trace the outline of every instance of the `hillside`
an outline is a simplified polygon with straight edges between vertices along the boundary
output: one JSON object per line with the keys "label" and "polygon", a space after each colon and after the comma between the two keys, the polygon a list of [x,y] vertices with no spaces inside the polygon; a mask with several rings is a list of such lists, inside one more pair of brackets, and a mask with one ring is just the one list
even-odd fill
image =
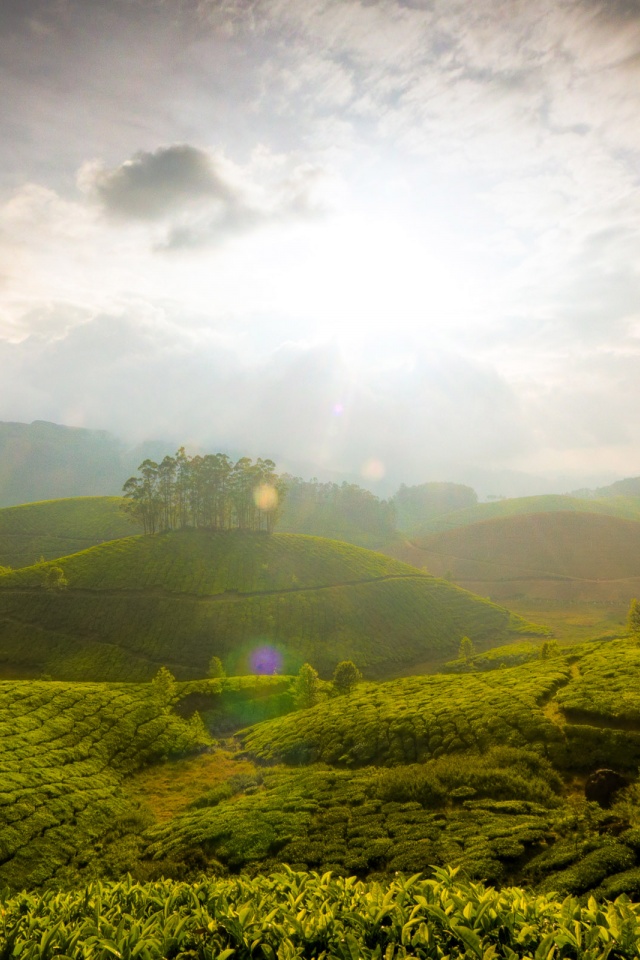
{"label": "hillside", "polygon": [[[342,543],[310,537],[253,533],[190,531],[118,540],[48,563],[36,565],[0,576],[0,661],[5,669],[26,676],[44,672],[61,679],[146,679],[165,663],[181,678],[204,676],[212,654],[222,657],[230,673],[296,671],[306,659],[327,676],[340,659],[353,658],[370,677],[428,659],[451,658],[464,634],[487,646],[536,629],[497,606],[385,556]],[[68,582],[66,589],[46,589],[47,570],[61,567]]]}
{"label": "hillside", "polygon": [[624,496],[605,496],[601,498],[581,498],[568,495],[549,494],[529,497],[512,498],[490,502],[479,503],[474,506],[444,514],[432,519],[427,519],[422,526],[421,536],[442,532],[486,520],[541,513],[574,512],[598,514],[632,520],[640,520],[640,497]]}
{"label": "hillside", "polygon": [[0,682],[0,774],[2,783],[0,809],[0,881],[3,886],[38,885],[52,880],[77,852],[101,835],[135,821],[137,812],[121,789],[122,779],[145,764],[201,747],[208,741],[199,728],[168,711],[151,686],[66,684],[46,682]]}
{"label": "hillside", "polygon": [[[584,777],[605,764],[634,781],[640,756],[640,648],[629,641],[585,645],[566,656],[476,675],[419,677],[361,685],[349,696],[334,696],[326,689],[317,707],[291,712],[289,677],[253,677],[175,684],[166,696],[156,682],[149,685],[69,684],[20,681],[0,684],[0,769],[6,802],[0,805],[0,881],[13,887],[51,882],[68,886],[97,876],[116,880],[129,873],[138,880],[195,878],[205,872],[258,874],[289,867],[382,880],[400,872],[432,875],[435,866],[461,867],[466,876],[499,884],[514,882],[571,895],[640,893],[640,796],[637,785],[620,794],[610,809],[584,803]],[[236,711],[233,739],[188,756],[205,738],[196,706],[209,723]],[[239,730],[258,711],[277,717]]]}
{"label": "hillside", "polygon": [[515,516],[484,521],[422,538],[414,543],[420,549],[425,567],[435,575],[448,577],[468,589],[499,599],[520,596],[565,600],[628,600],[640,592],[640,522],[610,516],[566,511]]}
{"label": "hillside", "polygon": [[0,422],[0,507],[40,501],[46,499],[119,494],[125,479],[132,474],[144,458],[162,456],[163,443],[148,442],[130,450],[121,440],[106,431],[65,426],[45,421],[36,421],[32,423]]}
{"label": "hillside", "polygon": [[76,497],[32,503],[0,509],[0,566],[22,567],[38,562],[41,557],[48,560],[74,553],[103,542],[129,536],[138,533],[139,529],[122,511],[123,500],[118,497]]}

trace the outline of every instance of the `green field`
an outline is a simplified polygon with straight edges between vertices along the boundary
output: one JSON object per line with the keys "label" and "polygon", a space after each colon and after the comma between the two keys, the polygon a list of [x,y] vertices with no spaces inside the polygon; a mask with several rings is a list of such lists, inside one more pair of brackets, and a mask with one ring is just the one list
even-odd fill
{"label": "green field", "polygon": [[[221,656],[231,674],[266,670],[254,661],[263,655],[273,660],[269,671],[295,672],[305,660],[329,676],[340,659],[351,658],[371,677],[429,658],[451,658],[465,633],[480,645],[491,645],[537,630],[504,609],[388,557],[346,544],[304,536],[232,532],[188,531],[114,541],[51,563],[31,567],[0,576],[0,663],[27,676],[43,672],[61,679],[147,680],[164,663],[183,679],[205,676],[211,655]],[[46,572],[51,566],[62,568],[69,585],[63,590],[45,589]]]}
{"label": "green field", "polygon": [[42,556],[47,560],[77,552],[106,541],[126,537],[138,532],[138,529],[122,511],[123,500],[118,497],[77,497],[39,502],[0,509],[0,566],[21,567],[36,563]]}
{"label": "green field", "polygon": [[505,499],[491,502],[479,503],[471,507],[445,514],[425,522],[421,535],[443,532],[485,520],[505,518],[528,514],[566,512],[590,513],[632,520],[640,520],[640,497],[610,496],[599,498],[580,498],[567,495],[548,494],[536,496]]}

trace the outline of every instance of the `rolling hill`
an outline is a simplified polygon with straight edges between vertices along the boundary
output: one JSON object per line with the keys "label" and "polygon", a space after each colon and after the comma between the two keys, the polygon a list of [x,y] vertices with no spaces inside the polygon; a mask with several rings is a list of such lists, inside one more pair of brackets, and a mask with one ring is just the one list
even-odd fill
{"label": "rolling hill", "polygon": [[77,552],[106,541],[126,537],[139,532],[139,528],[122,511],[122,497],[79,497],[36,502],[0,509],[0,566],[22,567],[35,563],[42,557],[47,560]]}
{"label": "rolling hill", "polygon": [[413,557],[435,575],[448,577],[468,589],[501,600],[522,596],[567,601],[627,601],[640,592],[640,522],[596,514],[562,511],[492,519],[421,538],[413,543]]}
{"label": "rolling hill", "polygon": [[483,503],[425,520],[422,529],[421,537],[458,528],[486,520],[507,518],[522,515],[565,512],[591,513],[631,520],[640,520],[640,497],[628,496],[604,496],[600,498],[581,498],[568,495],[549,494],[529,497],[513,498]]}
{"label": "rolling hill", "polygon": [[[64,558],[10,572],[0,577],[0,661],[12,675],[38,675],[41,671],[61,679],[148,679],[164,663],[180,678],[203,677],[212,654],[221,657],[231,673],[295,671],[307,660],[327,676],[338,661],[350,657],[370,676],[426,660],[446,658],[456,653],[462,634],[481,644],[495,644],[528,632],[542,632],[498,606],[383,555],[342,543],[307,536],[230,532],[185,531],[147,537],[139,536],[112,541]],[[59,567],[69,584],[65,589],[46,588],[48,570]]]}

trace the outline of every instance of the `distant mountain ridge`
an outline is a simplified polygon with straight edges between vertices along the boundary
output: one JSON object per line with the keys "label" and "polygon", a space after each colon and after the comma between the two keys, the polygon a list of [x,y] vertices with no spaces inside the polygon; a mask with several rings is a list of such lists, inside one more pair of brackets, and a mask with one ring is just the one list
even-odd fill
{"label": "distant mountain ridge", "polygon": [[113,435],[106,431],[65,426],[38,420],[32,423],[0,422],[0,506],[8,506],[66,497],[120,494],[124,481],[130,476],[145,457],[161,456],[167,444],[154,441],[130,448]]}

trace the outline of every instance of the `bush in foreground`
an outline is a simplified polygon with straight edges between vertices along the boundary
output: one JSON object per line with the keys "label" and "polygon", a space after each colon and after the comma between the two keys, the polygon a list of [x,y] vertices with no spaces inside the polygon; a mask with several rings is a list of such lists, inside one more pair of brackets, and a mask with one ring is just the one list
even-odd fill
{"label": "bush in foreground", "polygon": [[69,893],[23,894],[5,902],[0,947],[3,955],[39,960],[55,956],[78,957],[89,960],[106,957],[179,958],[194,957],[242,960],[329,956],[344,960],[415,957],[442,960],[446,957],[525,958],[579,957],[583,960],[623,959],[640,957],[640,906],[621,898],[613,903],[580,905],[577,900],[531,895],[518,888],[494,889],[458,880],[454,871],[441,870],[432,881],[400,876],[389,884],[367,883],[325,875],[289,872],[268,877],[209,880],[190,885],[168,881],[139,886],[129,880],[116,884],[97,884]]}

